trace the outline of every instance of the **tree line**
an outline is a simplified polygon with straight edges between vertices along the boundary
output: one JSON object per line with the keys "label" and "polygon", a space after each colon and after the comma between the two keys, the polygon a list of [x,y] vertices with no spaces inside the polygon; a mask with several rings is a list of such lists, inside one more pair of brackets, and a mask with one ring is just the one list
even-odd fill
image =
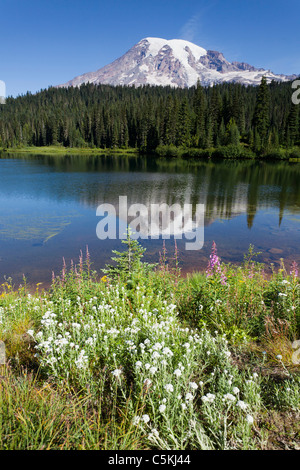
{"label": "tree line", "polygon": [[5,105],[0,105],[0,148],[27,146],[40,146],[59,145],[67,147],[128,148],[136,148],[141,151],[150,152],[160,148],[208,149],[215,148],[242,148],[259,155],[281,148],[289,149],[300,145],[300,106],[293,104],[291,83],[266,82],[264,77],[259,86],[249,86],[231,83],[217,84],[210,87],[202,87],[199,82],[196,86],[186,89],[146,85],[141,87],[85,84],[79,87],[60,88],[50,87],[35,94],[28,93],[16,98],[8,98]]}

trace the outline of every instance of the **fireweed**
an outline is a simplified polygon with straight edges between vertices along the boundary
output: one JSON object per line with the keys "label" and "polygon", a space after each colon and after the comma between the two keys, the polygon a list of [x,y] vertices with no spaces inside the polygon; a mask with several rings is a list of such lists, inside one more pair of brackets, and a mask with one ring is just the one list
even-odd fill
{"label": "fireweed", "polygon": [[221,263],[219,258],[217,254],[217,249],[216,244],[217,243],[213,242],[211,251],[210,258],[206,272],[207,276],[218,276],[222,285],[226,285],[227,278],[226,277],[224,271],[224,267]]}

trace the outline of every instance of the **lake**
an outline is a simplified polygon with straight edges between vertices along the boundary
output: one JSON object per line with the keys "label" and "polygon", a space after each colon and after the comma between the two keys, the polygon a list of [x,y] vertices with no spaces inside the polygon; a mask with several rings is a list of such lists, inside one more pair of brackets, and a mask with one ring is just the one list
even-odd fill
{"label": "lake", "polygon": [[[250,245],[254,245],[255,251],[262,252],[256,260],[267,263],[268,268],[273,264],[277,269],[282,257],[288,269],[294,260],[300,264],[300,163],[244,161],[193,162],[189,161],[158,159],[150,156],[43,156],[14,154],[9,156],[3,153],[0,159],[0,285],[6,278],[11,277],[15,286],[21,282],[24,274],[31,286],[41,282],[45,288],[51,283],[52,271],[58,276],[62,268],[63,258],[69,266],[71,261],[78,262],[80,251],[85,252],[87,245],[93,262],[93,269],[100,271],[109,260],[114,249],[122,249],[121,240],[99,240],[95,232],[99,219],[96,214],[97,207],[104,203],[118,205],[119,196],[127,196],[128,204],[140,203],[147,207],[153,203],[204,205],[204,247],[198,251],[185,250],[185,239],[177,240],[180,264],[183,273],[206,269],[212,243],[216,242],[219,255],[224,262],[241,263]],[[158,262],[164,241],[160,238],[140,241],[147,250],[144,257],[145,261]],[[174,239],[165,241],[168,256],[174,257]]]}

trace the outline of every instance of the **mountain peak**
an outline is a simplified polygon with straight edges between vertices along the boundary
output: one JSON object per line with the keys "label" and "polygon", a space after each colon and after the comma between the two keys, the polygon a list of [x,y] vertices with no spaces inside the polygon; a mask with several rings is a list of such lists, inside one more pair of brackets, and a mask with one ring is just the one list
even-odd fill
{"label": "mountain peak", "polygon": [[87,73],[74,78],[60,87],[79,86],[84,83],[141,86],[146,84],[179,87],[192,87],[199,81],[203,86],[209,86],[215,83],[234,82],[256,85],[260,83],[263,76],[269,81],[273,80],[280,81],[292,80],[294,76],[277,75],[263,69],[258,69],[244,62],[228,62],[222,53],[217,51],[207,50],[189,41],[181,39],[174,39],[168,40],[155,37],[147,37],[141,40],[122,56],[111,63],[94,72]]}

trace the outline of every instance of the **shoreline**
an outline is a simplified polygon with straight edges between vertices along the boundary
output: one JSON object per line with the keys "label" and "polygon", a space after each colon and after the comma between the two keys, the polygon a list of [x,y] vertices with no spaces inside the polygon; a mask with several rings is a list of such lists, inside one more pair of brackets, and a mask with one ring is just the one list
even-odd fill
{"label": "shoreline", "polygon": [[20,153],[42,155],[76,155],[80,154],[84,155],[88,154],[99,155],[119,155],[117,154],[126,155],[124,154],[133,155],[138,155],[139,153],[137,149],[112,149],[90,148],[78,148],[54,146],[47,146],[43,147],[28,147],[16,148],[0,149],[0,152],[7,153],[7,154]]}
{"label": "shoreline", "polygon": [[300,163],[300,148],[296,146],[291,148],[277,148],[271,149],[264,154],[254,154],[249,148],[242,146],[233,149],[229,146],[203,149],[199,148],[189,148],[166,146],[159,146],[156,150],[142,151],[137,148],[106,148],[72,147],[63,147],[59,146],[53,146],[9,148],[0,148],[0,154],[12,154],[17,153],[41,155],[59,155],[63,156],[70,155],[90,155],[105,156],[109,155],[132,156],[148,155],[155,158],[176,159],[184,161],[217,160],[252,161],[283,161],[291,163]]}

